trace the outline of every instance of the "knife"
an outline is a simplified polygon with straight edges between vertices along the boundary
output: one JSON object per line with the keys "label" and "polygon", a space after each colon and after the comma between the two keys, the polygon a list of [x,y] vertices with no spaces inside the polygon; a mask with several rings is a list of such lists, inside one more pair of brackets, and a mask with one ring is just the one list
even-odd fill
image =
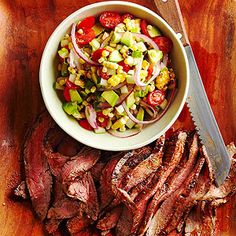
{"label": "knife", "polygon": [[178,34],[181,36],[181,40],[185,48],[189,64],[190,72],[190,85],[187,99],[187,103],[193,120],[202,143],[205,147],[209,157],[212,167],[214,174],[215,181],[218,186],[222,184],[228,175],[230,168],[230,159],[227,151],[222,137],[208,99],[202,81],[194,56],[191,46],[188,39],[179,5],[178,0],[154,0],[158,12],[167,22],[174,30]]}

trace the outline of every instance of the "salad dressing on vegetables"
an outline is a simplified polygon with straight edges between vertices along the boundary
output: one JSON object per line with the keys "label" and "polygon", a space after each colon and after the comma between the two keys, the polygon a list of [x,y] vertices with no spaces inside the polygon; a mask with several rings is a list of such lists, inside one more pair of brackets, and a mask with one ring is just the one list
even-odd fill
{"label": "salad dressing on vegetables", "polygon": [[96,133],[102,133],[107,132],[118,137],[128,137],[139,133],[144,126],[157,121],[163,116],[173,99],[176,87],[176,81],[174,72],[171,66],[171,62],[169,58],[169,54],[173,46],[171,39],[163,35],[157,27],[149,24],[146,20],[138,18],[129,13],[123,14],[107,11],[102,13],[97,17],[91,16],[86,18],[79,22],[76,22],[72,25],[70,34],[65,35],[60,44],[58,52],[59,60],[58,68],[59,74],[55,83],[55,89],[60,91],[63,95],[63,108],[66,113],[76,119],[81,127]]}

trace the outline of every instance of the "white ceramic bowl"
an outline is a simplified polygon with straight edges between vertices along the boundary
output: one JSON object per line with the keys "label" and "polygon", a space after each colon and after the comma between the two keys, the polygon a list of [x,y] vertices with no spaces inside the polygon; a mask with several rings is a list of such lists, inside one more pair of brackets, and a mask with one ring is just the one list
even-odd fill
{"label": "white ceramic bowl", "polygon": [[[112,1],[102,2],[89,5],[78,10],[67,17],[55,30],[50,37],[47,43],[42,56],[39,75],[40,77],[40,85],[43,98],[46,106],[49,112],[58,125],[68,134],[80,142],[92,147],[105,150],[111,150],[115,151],[135,149],[150,143],[159,137],[170,128],[178,117],[182,109],[186,99],[189,85],[189,71],[187,59],[184,48],[173,30],[162,18],[152,11],[142,6],[130,2]],[[78,125],[77,121],[68,117],[62,108],[62,103],[53,87],[53,84],[56,78],[57,72],[57,52],[59,43],[62,37],[70,31],[72,23],[91,15],[97,15],[104,11],[109,11],[128,12],[140,18],[146,19],[150,23],[159,27],[161,31],[173,41],[173,49],[171,55],[174,69],[178,82],[178,89],[174,100],[165,114],[159,121],[145,127],[139,134],[132,137],[124,138],[119,138],[112,136],[109,134],[96,134],[93,132],[85,130]]]}

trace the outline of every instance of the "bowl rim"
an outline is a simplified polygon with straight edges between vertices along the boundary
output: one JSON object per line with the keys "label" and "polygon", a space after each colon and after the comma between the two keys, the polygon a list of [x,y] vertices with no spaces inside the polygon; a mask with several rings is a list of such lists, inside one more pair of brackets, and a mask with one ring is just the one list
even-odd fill
{"label": "bowl rim", "polygon": [[[75,139],[80,142],[88,146],[99,149],[103,150],[116,151],[122,151],[134,149],[142,147],[149,144],[165,133],[174,123],[177,119],[185,104],[188,94],[190,82],[190,73],[188,59],[183,45],[180,39],[175,31],[171,27],[163,18],[153,11],[141,5],[132,2],[116,1],[102,1],[104,2],[93,3],[85,6],[73,12],[69,15],[62,21],[60,22],[50,36],[47,41],[43,51],[40,63],[39,76],[39,80],[40,88],[43,100],[47,110],[51,116],[58,126],[64,130],[67,134]],[[89,10],[89,9],[104,6],[104,7],[108,5],[110,6],[115,5],[120,5],[129,7],[131,6],[140,10],[146,12],[159,20],[175,38],[179,45],[181,49],[185,63],[186,71],[186,84],[182,100],[175,114],[168,123],[162,131],[142,142],[132,145],[123,146],[118,148],[113,146],[105,147],[98,143],[92,143],[85,139],[78,139],[78,137],[70,132],[67,127],[63,125],[59,118],[52,112],[49,104],[47,98],[46,92],[43,88],[43,65],[45,62],[47,55],[47,50],[52,42],[54,37],[61,29],[64,24],[83,12]],[[127,140],[129,138],[124,138]]]}

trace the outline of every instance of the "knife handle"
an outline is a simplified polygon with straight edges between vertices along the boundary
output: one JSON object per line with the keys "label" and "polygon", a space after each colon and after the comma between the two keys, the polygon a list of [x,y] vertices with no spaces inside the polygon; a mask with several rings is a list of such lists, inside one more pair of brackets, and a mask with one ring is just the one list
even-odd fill
{"label": "knife handle", "polygon": [[178,0],[154,0],[154,2],[157,8],[157,10],[160,16],[167,21],[167,22],[173,29],[176,33],[180,33],[182,35],[181,40],[184,46],[190,45],[187,34],[185,28],[182,15],[181,12]]}

